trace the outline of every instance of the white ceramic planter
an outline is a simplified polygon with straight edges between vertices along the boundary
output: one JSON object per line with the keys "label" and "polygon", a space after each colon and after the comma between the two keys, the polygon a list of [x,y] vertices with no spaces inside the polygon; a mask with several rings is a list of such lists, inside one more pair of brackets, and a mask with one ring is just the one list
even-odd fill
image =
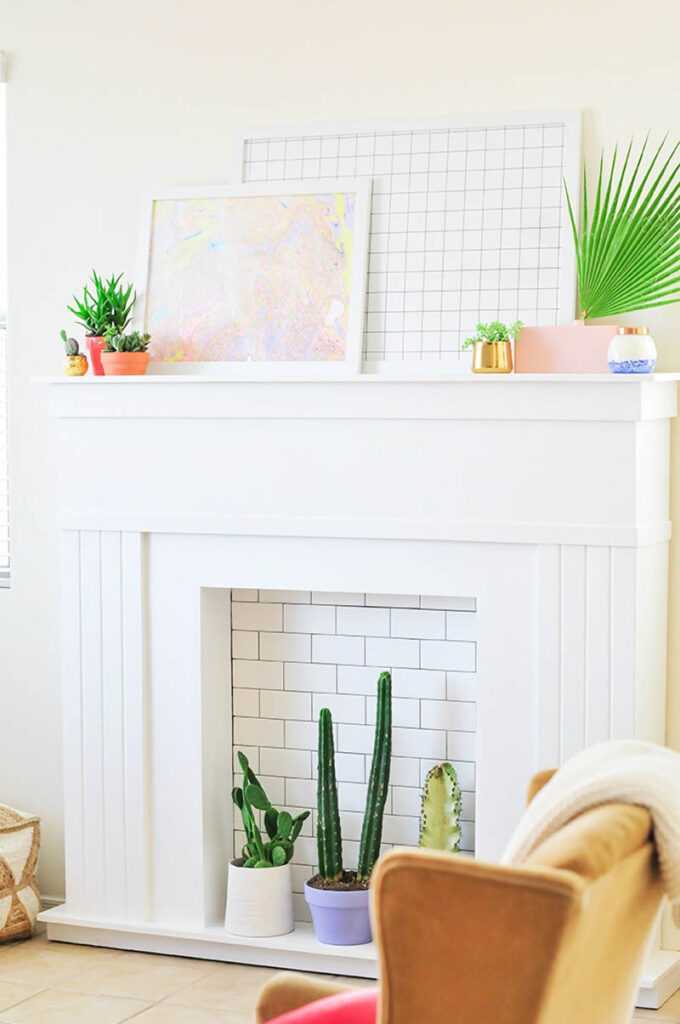
{"label": "white ceramic planter", "polygon": [[647,328],[629,327],[620,327],[614,335],[609,345],[607,358],[610,370],[614,373],[639,374],[653,373],[657,360],[657,352],[655,344]]}
{"label": "white ceramic planter", "polygon": [[290,864],[277,867],[259,869],[242,867],[239,861],[229,863],[225,923],[226,930],[232,934],[253,937],[266,937],[290,933],[294,927],[291,872]]}

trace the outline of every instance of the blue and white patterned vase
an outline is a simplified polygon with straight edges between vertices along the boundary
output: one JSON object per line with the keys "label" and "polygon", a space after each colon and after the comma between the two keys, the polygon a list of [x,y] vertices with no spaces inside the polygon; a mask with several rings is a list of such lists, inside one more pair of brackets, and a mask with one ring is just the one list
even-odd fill
{"label": "blue and white patterned vase", "polygon": [[607,358],[609,367],[612,373],[635,374],[648,374],[654,371],[657,360],[657,349],[647,327],[618,327],[608,347]]}

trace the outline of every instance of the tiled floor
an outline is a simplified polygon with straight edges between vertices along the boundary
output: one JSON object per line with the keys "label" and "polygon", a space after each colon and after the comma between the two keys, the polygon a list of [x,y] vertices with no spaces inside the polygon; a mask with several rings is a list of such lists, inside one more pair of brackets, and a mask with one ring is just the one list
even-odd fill
{"label": "tiled floor", "polygon": [[[255,1003],[262,984],[276,972],[270,969],[52,943],[42,934],[29,941],[0,947],[0,1024],[113,1024],[133,1020],[138,1024],[253,1024]],[[639,1011],[634,1020],[650,1024],[677,1024],[680,1020],[680,996],[679,992],[659,1012]],[[355,979],[336,979],[358,986],[369,983]]]}
{"label": "tiled floor", "polygon": [[[0,947],[0,1023],[5,1024],[112,1024],[132,1020],[137,1024],[253,1024],[256,999],[264,982],[278,971],[268,969],[48,942],[43,933],[28,941]],[[367,984],[356,979],[340,979],[350,984]]]}

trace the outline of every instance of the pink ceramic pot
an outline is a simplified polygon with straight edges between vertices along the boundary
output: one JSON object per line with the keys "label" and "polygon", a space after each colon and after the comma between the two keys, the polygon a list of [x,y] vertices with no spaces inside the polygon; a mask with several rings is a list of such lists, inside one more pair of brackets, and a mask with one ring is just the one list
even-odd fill
{"label": "pink ceramic pot", "polygon": [[105,345],[105,338],[102,336],[93,336],[87,335],[85,340],[89,358],[90,365],[95,375],[104,375],[104,371],[101,360],[101,355]]}
{"label": "pink ceramic pot", "polygon": [[515,373],[608,373],[607,349],[616,329],[616,325],[590,326],[576,320],[573,325],[552,327],[524,327],[515,342]]}

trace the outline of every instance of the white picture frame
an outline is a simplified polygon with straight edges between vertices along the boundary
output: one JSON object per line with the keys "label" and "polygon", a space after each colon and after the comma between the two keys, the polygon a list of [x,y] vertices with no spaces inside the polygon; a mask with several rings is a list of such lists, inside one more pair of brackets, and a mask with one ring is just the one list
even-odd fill
{"label": "white picture frame", "polygon": [[156,203],[186,199],[228,199],[232,198],[334,194],[355,195],[355,205],[345,359],[286,360],[208,361],[183,360],[174,362],[152,359],[147,372],[157,374],[194,374],[221,377],[254,379],[261,378],[302,378],[323,379],[360,373],[365,309],[369,229],[372,183],[370,179],[338,178],[320,181],[288,182],[281,184],[189,186],[153,189],[146,193],[142,202],[136,264],[135,283],[137,298],[135,308],[135,327],[141,331],[149,330],[147,317],[149,274],[152,259],[153,215]]}

